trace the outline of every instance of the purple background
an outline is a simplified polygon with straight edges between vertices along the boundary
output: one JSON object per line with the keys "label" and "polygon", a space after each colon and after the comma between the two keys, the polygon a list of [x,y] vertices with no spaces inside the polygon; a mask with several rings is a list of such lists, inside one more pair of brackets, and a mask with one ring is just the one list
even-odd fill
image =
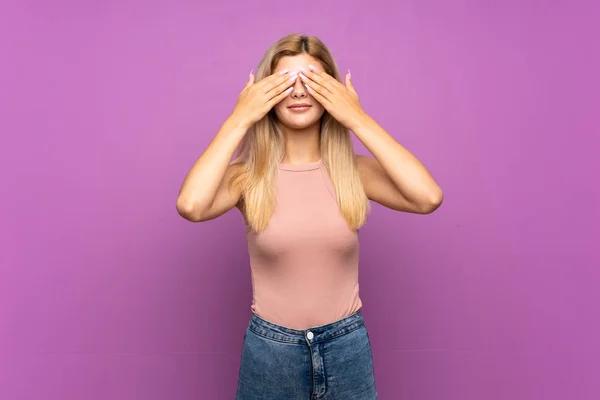
{"label": "purple background", "polygon": [[[1,400],[140,399],[233,399],[243,335],[250,314],[251,284],[242,219],[236,211],[204,224],[190,224],[176,215],[175,201],[182,178],[233,108],[236,96],[267,47],[282,35],[295,31],[320,36],[330,47],[343,72],[350,68],[364,108],[427,165],[445,191],[445,203],[434,215],[421,216],[396,213],[376,205],[361,235],[361,292],[374,352],[380,399],[443,400],[600,399],[599,252],[600,225],[599,152],[599,7],[592,1],[333,1],[309,2],[61,1],[4,1],[0,11],[0,176],[0,396]],[[356,141],[357,153],[367,151]]]}

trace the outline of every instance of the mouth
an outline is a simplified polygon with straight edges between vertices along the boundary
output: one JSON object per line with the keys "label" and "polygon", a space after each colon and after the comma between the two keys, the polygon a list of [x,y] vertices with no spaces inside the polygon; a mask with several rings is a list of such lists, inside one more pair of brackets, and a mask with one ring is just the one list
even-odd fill
{"label": "mouth", "polygon": [[312,107],[312,106],[308,104],[303,103],[301,104],[294,104],[288,107],[289,110],[295,112],[302,112],[306,111]]}

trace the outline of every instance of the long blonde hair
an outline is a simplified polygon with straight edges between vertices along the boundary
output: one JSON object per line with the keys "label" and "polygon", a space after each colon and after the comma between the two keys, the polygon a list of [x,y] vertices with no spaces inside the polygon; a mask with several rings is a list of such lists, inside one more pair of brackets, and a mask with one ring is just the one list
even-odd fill
{"label": "long blonde hair", "polygon": [[[275,182],[276,172],[285,154],[285,139],[281,125],[272,109],[268,114],[255,124],[243,138],[236,152],[237,156],[234,161],[242,166],[233,177],[232,183],[241,183],[242,198],[241,203],[246,222],[254,231],[259,232],[266,228],[276,205]],[[320,142],[321,157],[332,181],[341,214],[351,229],[357,230],[365,223],[369,208],[369,202],[362,184],[349,131],[329,114],[326,110],[321,119]],[[296,34],[290,34],[278,40],[266,51],[256,71],[256,82],[272,74],[280,59],[286,56],[292,56],[305,53],[320,61],[326,73],[340,81],[340,76],[336,63],[329,50],[322,41],[315,37]]]}

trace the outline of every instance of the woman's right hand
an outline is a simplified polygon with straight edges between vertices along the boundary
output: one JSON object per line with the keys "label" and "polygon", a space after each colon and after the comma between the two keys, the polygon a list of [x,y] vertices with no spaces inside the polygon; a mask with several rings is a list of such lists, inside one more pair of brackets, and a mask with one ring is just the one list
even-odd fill
{"label": "woman's right hand", "polygon": [[254,82],[255,78],[253,74],[250,74],[249,79],[239,96],[236,105],[232,114],[249,128],[266,115],[272,108],[286,97],[292,91],[294,83],[298,77],[298,73],[296,72],[290,76],[289,71],[285,70],[271,75],[255,84]]}

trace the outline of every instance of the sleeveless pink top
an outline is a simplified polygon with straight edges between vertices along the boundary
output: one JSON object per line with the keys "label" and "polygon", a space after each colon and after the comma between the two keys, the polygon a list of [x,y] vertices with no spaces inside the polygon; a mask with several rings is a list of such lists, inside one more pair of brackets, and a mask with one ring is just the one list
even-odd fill
{"label": "sleeveless pink top", "polygon": [[266,230],[259,233],[248,229],[247,234],[252,280],[253,297],[251,309],[253,313],[270,322],[287,327],[301,330],[327,324],[341,319],[359,310],[362,305],[359,295],[358,272],[359,250],[358,232],[350,229],[340,213],[331,181],[322,160],[302,165],[290,164],[280,164],[276,179],[277,204]]}

